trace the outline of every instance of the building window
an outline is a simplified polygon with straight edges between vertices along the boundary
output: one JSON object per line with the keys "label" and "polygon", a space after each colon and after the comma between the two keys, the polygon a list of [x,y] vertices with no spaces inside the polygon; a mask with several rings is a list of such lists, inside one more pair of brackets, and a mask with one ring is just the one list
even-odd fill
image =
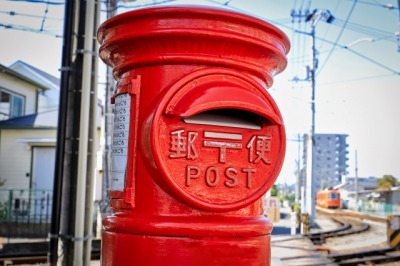
{"label": "building window", "polygon": [[10,91],[0,88],[0,120],[5,120],[16,117],[24,115],[25,103],[25,97],[21,95],[16,94]]}

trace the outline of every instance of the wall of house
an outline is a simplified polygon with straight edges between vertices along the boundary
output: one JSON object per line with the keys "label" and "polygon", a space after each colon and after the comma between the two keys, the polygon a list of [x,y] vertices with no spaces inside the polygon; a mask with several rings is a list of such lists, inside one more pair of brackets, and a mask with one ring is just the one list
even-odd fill
{"label": "wall of house", "polygon": [[34,67],[27,64],[21,61],[17,61],[9,67],[11,69],[45,86],[50,89],[39,94],[38,107],[38,112],[40,112],[57,109],[59,105],[59,96],[60,92],[59,87],[60,87],[58,78],[51,75],[47,73],[41,73],[39,69],[35,71]]}
{"label": "wall of house", "polygon": [[0,72],[0,87],[1,87],[12,92],[22,95],[25,97],[25,115],[36,113],[37,90],[38,89],[34,86],[28,83],[9,75]]}
{"label": "wall of house", "polygon": [[394,190],[390,192],[390,196],[387,203],[392,204],[399,204],[400,202],[400,190]]}
{"label": "wall of house", "polygon": [[[0,130],[0,178],[6,180],[5,185],[1,188],[29,188],[31,171],[32,153],[31,145],[26,142],[19,142],[18,140],[29,138],[45,138],[56,139],[56,129],[40,130],[4,130]],[[40,143],[36,143],[35,146],[55,146],[55,143],[50,144]]]}

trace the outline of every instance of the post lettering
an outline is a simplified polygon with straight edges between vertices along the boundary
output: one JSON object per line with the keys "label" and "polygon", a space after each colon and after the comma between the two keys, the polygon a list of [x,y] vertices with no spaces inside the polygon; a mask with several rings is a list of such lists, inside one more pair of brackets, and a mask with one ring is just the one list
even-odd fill
{"label": "post lettering", "polygon": [[252,168],[242,168],[241,170],[242,172],[247,174],[247,188],[251,188],[252,184],[252,174],[256,172],[256,170]]}
{"label": "post lettering", "polygon": [[236,176],[238,172],[237,170],[231,167],[230,167],[226,169],[225,172],[226,177],[231,181],[225,181],[224,183],[226,187],[232,188],[236,186],[238,182]]}
{"label": "post lettering", "polygon": [[[215,187],[218,184],[219,180],[219,176],[218,169],[216,167],[212,166],[208,168],[207,168],[205,177],[206,181],[206,184],[211,187]],[[212,182],[210,177],[212,176],[211,172],[214,172],[214,181]]]}
{"label": "post lettering", "polygon": [[199,177],[200,175],[200,171],[199,167],[195,166],[191,166],[189,165],[187,166],[186,177],[186,186],[190,186],[191,182],[191,179],[195,179]]}

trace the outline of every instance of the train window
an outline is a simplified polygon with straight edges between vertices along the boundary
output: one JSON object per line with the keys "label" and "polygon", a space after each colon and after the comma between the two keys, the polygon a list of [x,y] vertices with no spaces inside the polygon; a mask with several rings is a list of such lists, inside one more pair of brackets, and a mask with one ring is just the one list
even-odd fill
{"label": "train window", "polygon": [[334,193],[332,193],[329,195],[329,199],[334,199],[332,200],[338,199],[338,194]]}

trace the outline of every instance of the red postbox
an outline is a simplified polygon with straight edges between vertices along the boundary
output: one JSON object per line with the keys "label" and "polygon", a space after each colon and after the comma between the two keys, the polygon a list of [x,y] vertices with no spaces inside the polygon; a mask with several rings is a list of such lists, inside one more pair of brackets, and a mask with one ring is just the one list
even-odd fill
{"label": "red postbox", "polygon": [[290,45],[284,33],[264,21],[242,14],[220,9],[199,7],[177,6],[142,9],[122,14],[105,21],[99,28],[100,56],[112,68],[118,86],[112,99],[115,111],[112,154],[110,204],[113,212],[103,219],[102,250],[102,265],[270,265],[270,236],[273,224],[264,216],[261,198],[273,184],[281,168],[285,151],[285,132],[280,112],[266,89],[272,85],[272,77],[286,68],[286,58]]}

